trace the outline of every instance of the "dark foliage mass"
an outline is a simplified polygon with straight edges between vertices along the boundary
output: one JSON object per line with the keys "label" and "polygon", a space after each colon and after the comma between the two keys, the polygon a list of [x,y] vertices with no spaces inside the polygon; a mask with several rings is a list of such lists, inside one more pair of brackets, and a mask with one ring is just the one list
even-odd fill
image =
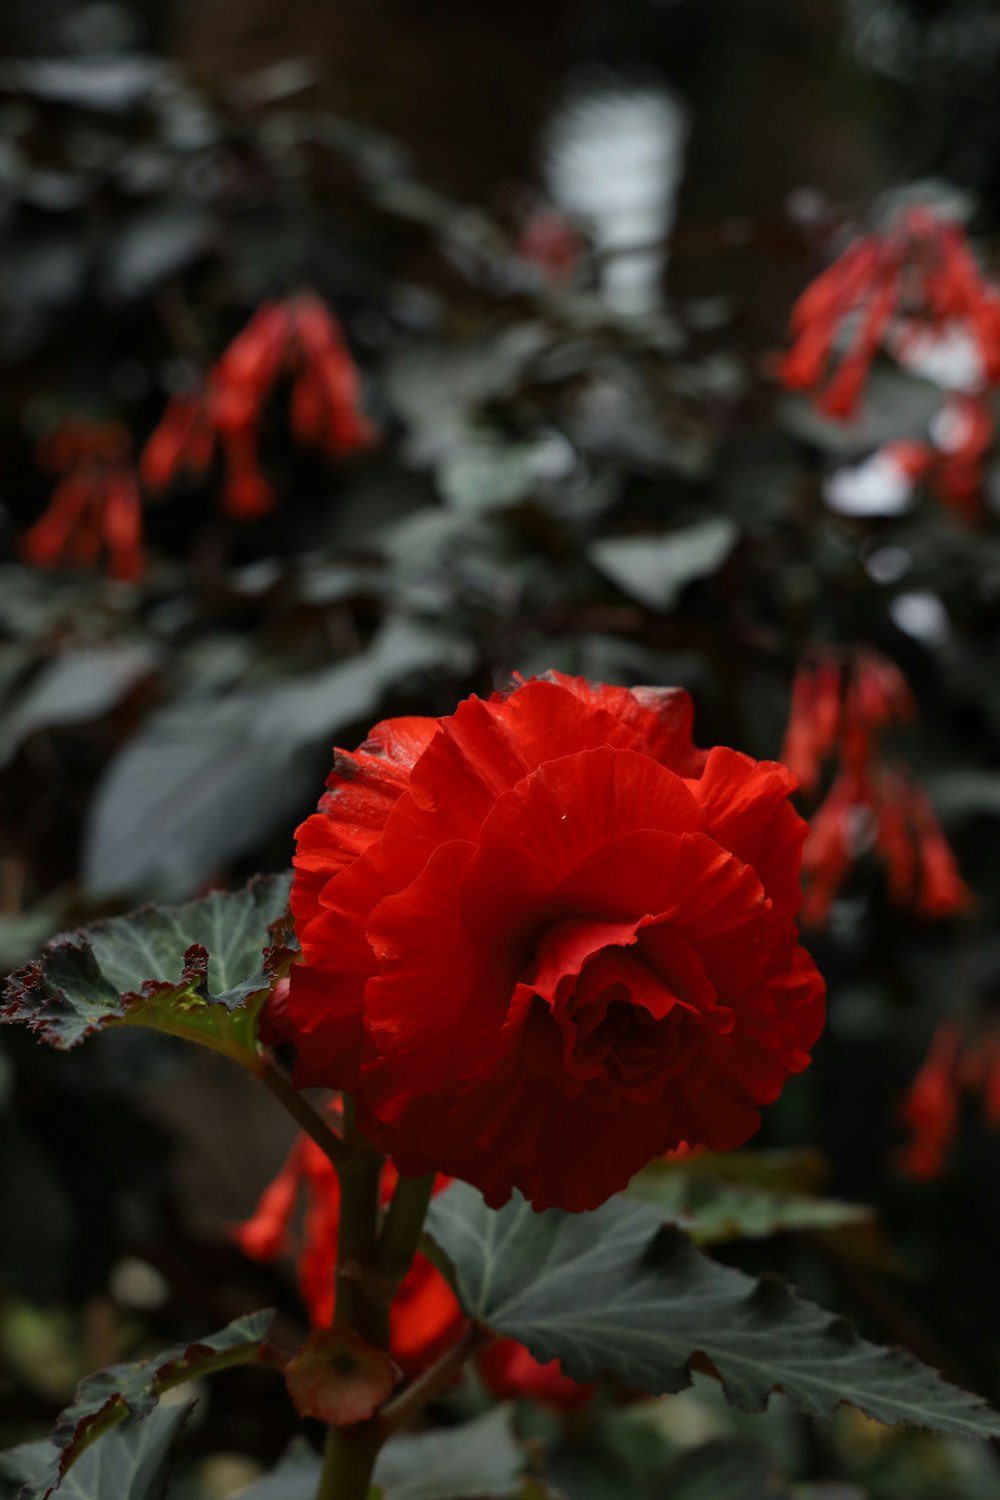
{"label": "dark foliage mass", "polygon": [[[307,1320],[285,1268],[243,1255],[234,1235],[290,1144],[271,1105],[218,1059],[182,1050],[175,1016],[219,1054],[247,1052],[264,991],[292,958],[282,918],[295,825],[315,808],[334,744],[353,748],[381,717],[451,713],[458,700],[552,668],[607,683],[686,687],[695,701],[695,739],[790,763],[810,825],[802,929],[830,992],[827,1034],[746,1152],[651,1167],[607,1210],[640,1224],[654,1301],[660,1259],[679,1256],[690,1284],[694,1387],[668,1406],[630,1405],[629,1387],[673,1391],[690,1380],[690,1349],[640,1349],[648,1306],[622,1306],[637,1348],[585,1413],[544,1404],[488,1413],[482,1381],[443,1392],[425,1432],[393,1438],[375,1474],[385,1500],[500,1495],[745,1500],[787,1493],[897,1500],[989,1500],[1000,1491],[992,1450],[948,1434],[993,1431],[999,1390],[1000,850],[1000,466],[994,442],[1000,347],[997,19],[987,0],[766,0],[560,0],[548,5],[406,7],[13,3],[0,68],[0,958],[9,1009],[63,1047],[102,1032],[65,1057],[6,1027],[0,1043],[0,1432],[0,1495],[46,1493],[59,1458],[43,1440],[84,1374],[193,1340],[273,1301],[277,1343],[301,1342]],[[247,1500],[295,1500],[316,1488],[315,1458],[259,1369],[221,1375],[197,1413],[163,1403],[148,1426],[109,1433],[127,1495],[210,1500],[252,1483]],[[588,1270],[553,1248],[566,1229],[551,1218],[523,1265],[555,1254],[563,1292],[513,1285],[493,1330],[525,1342]],[[766,1265],[803,1290],[767,1313],[767,1379],[713,1331],[720,1297],[752,1328]],[[841,1394],[883,1421],[916,1420],[925,1398],[944,1437],[868,1424],[822,1390],[831,1362],[871,1342],[900,1347]],[[432,1208],[430,1254],[473,1284],[483,1267],[448,1235],[448,1195]],[[810,1332],[807,1365],[774,1378],[785,1320]],[[786,1394],[757,1425],[723,1407],[714,1374],[753,1409],[776,1383]],[[102,1498],[95,1445],[58,1492]],[[608,1367],[584,1340],[568,1373],[594,1382]],[[613,1257],[597,1269],[611,1314],[618,1305]],[[678,1223],[697,1243],[654,1236],[656,1219]],[[814,1301],[860,1325],[861,1344]],[[543,1328],[540,1359],[568,1348]]]}

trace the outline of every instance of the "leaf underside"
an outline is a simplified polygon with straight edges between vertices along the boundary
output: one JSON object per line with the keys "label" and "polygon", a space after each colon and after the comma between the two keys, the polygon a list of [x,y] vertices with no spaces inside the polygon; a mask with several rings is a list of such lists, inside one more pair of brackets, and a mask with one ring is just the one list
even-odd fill
{"label": "leaf underside", "polygon": [[[159,1407],[142,1419],[125,1420],[82,1456],[58,1487],[59,1500],[147,1500],[162,1500],[172,1460],[171,1447],[194,1407],[193,1400],[166,1407]],[[0,1500],[15,1500],[19,1497],[45,1494],[44,1477],[59,1462],[59,1453],[49,1439],[25,1444],[0,1455]]]}
{"label": "leaf underside", "polygon": [[566,1374],[584,1383],[608,1374],[626,1386],[654,1395],[676,1392],[690,1385],[692,1365],[717,1374],[731,1403],[751,1413],[763,1410],[772,1391],[783,1391],[804,1413],[826,1418],[845,1402],[886,1424],[906,1423],[947,1433],[981,1437],[1000,1435],[1000,1417],[981,1400],[952,1386],[907,1354],[869,1344],[845,1321],[804,1300],[777,1279],[754,1279],[705,1257],[651,1205],[618,1197],[591,1213],[536,1212],[519,1196],[496,1212],[469,1185],[456,1183],[433,1200],[427,1230],[452,1266],[459,1297],[466,1314],[497,1332],[520,1340],[542,1363],[558,1357]]}

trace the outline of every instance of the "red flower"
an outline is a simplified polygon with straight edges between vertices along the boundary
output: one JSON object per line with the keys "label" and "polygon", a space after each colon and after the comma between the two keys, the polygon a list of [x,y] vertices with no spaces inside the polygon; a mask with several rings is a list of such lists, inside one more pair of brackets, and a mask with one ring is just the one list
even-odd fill
{"label": "red flower", "polygon": [[289,1013],[300,1058],[298,1080],[358,1090],[368,1127],[406,1175],[438,1170],[472,1181],[497,1205],[517,1187],[536,1205],[583,1210],[600,1204],[649,1159],[683,1143],[726,1149],[742,1144],[759,1126],[759,1106],[775,1101],[788,1075],[804,1069],[823,1022],[823,983],[796,935],[801,850],[806,828],[787,800],[795,782],[786,769],[720,747],[704,753],[691,744],[691,701],[679,690],[604,687],[553,673],[486,701],[471,697],[444,720],[408,719],[383,722],[355,755],[338,751],[320,810],[299,829],[292,903],[305,961],[292,972]]}
{"label": "red flower", "polygon": [[905,1174],[917,1180],[925,1180],[940,1176],[944,1168],[947,1152],[957,1134],[959,1114],[959,1098],[956,1070],[961,1034],[957,1022],[949,1019],[941,1022],[935,1032],[926,1059],[910,1085],[900,1110],[902,1119],[911,1131],[911,1137],[900,1163]]}
{"label": "red flower", "polygon": [[592,1397],[595,1386],[578,1384],[563,1373],[557,1358],[544,1364],[539,1363],[524,1346],[511,1339],[498,1339],[479,1356],[477,1367],[485,1384],[498,1400],[509,1400],[521,1396],[527,1396],[563,1411],[571,1411],[583,1407]]}
{"label": "red flower", "polygon": [[22,544],[25,557],[38,566],[49,567],[61,563],[88,568],[97,566],[103,554],[110,577],[134,582],[146,567],[142,547],[142,507],[134,469],[128,459],[130,440],[127,430],[118,423],[94,424],[65,422],[38,447],[38,458],[42,466],[61,474],[46,511],[27,532]]}
{"label": "red flower", "polygon": [[806,892],[800,916],[804,926],[820,925],[827,919],[833,901],[858,857],[872,849],[886,867],[890,899],[925,916],[940,918],[966,910],[973,901],[927,797],[904,770],[883,759],[880,741],[887,728],[915,717],[915,703],[904,676],[893,663],[871,651],[856,650],[846,676],[832,660],[821,660],[817,666],[799,666],[793,686],[791,710],[783,754],[808,794],[818,786],[825,759],[835,753],[840,767],[813,819],[803,859]]}
{"label": "red flower", "polygon": [[[297,1261],[300,1287],[313,1327],[325,1328],[331,1325],[335,1308],[335,1273],[340,1213],[340,1191],[338,1177],[327,1157],[309,1137],[301,1136],[283,1168],[262,1195],[252,1218],[235,1230],[235,1237],[247,1255],[260,1260],[276,1259],[294,1250],[292,1226],[300,1195],[306,1199]],[[458,1334],[464,1318],[452,1290],[431,1262],[418,1253],[392,1304],[390,1315],[390,1345],[393,1358],[410,1374],[435,1360]],[[398,1177],[391,1165],[385,1166],[382,1181],[383,1203],[390,1198]],[[448,1185],[444,1177],[437,1183],[436,1192]]]}
{"label": "red flower", "polygon": [[[788,389],[820,391],[819,406],[828,415],[844,419],[854,415],[872,362],[883,340],[891,335],[912,342],[929,330],[938,334],[954,329],[970,337],[978,355],[980,385],[984,387],[1000,379],[1000,295],[981,275],[961,228],[938,217],[926,207],[913,207],[902,212],[884,232],[858,239],[802,293],[791,314],[792,347],[779,366],[779,378]],[[838,360],[838,340],[851,321],[857,324]]]}
{"label": "red flower", "polygon": [[278,496],[261,471],[259,456],[260,428],[265,405],[280,379],[286,378],[292,382],[290,412],[293,433],[300,443],[321,447],[331,459],[371,446],[375,432],[362,412],[360,377],[335,319],[317,297],[305,293],[287,301],[263,304],[215,365],[202,394],[174,398],[148,441],[142,459],[143,480],[154,493],[165,490],[182,471],[203,476],[210,467],[218,440],[226,464],[222,503],[229,514],[242,518],[260,517],[274,509]]}

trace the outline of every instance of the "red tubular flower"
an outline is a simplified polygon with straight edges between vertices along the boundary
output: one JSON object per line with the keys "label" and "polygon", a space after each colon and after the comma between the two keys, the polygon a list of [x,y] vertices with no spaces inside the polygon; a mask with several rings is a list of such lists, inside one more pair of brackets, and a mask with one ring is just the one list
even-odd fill
{"label": "red tubular flower", "polygon": [[[958,330],[967,334],[978,352],[984,385],[1000,380],[1000,294],[982,278],[961,228],[940,218],[924,206],[903,211],[884,232],[859,239],[802,293],[789,320],[794,344],[779,366],[778,377],[787,389],[819,392],[819,406],[827,415],[848,420],[855,412],[873,359],[887,334],[912,343],[928,331]],[[836,364],[836,343],[844,330],[855,318],[859,326],[847,350]]]}
{"label": "red tubular flower", "polygon": [[510,1400],[524,1395],[561,1411],[578,1410],[587,1404],[594,1394],[595,1386],[579,1384],[563,1374],[557,1358],[541,1365],[524,1346],[511,1339],[498,1339],[481,1354],[477,1363],[479,1374],[490,1391],[498,1400]]}
{"label": "red tubular flower", "polygon": [[[252,1218],[236,1229],[233,1235],[247,1255],[259,1260],[273,1260],[289,1253],[294,1247],[293,1223],[300,1196],[305,1199],[298,1263],[299,1284],[313,1327],[325,1328],[331,1325],[335,1309],[335,1274],[340,1214],[340,1191],[338,1177],[327,1157],[311,1139],[302,1135],[296,1143],[283,1168],[261,1196]],[[456,1337],[464,1319],[451,1288],[430,1261],[418,1253],[392,1304],[390,1315],[390,1346],[393,1359],[408,1373],[415,1373],[435,1360]],[[398,1178],[391,1164],[383,1170],[382,1201],[388,1202]],[[434,1191],[447,1187],[447,1179],[441,1178]]]}
{"label": "red tubular flower", "polygon": [[170,401],[159,424],[146,443],[140,462],[140,473],[144,484],[154,495],[166,491],[181,471],[203,475],[210,467],[215,443],[215,432],[203,399],[199,396],[177,396]]}
{"label": "red tubular flower", "polygon": [[910,812],[917,843],[919,865],[918,912],[933,918],[941,918],[968,911],[973,903],[972,892],[961,878],[953,852],[942,831],[929,798],[920,789],[912,788],[910,794]]}
{"label": "red tubular flower", "polygon": [[96,567],[104,553],[110,577],[126,581],[138,579],[145,566],[142,544],[142,507],[135,473],[127,457],[130,444],[128,432],[118,423],[97,424],[65,423],[37,448],[40,463],[63,474],[54,490],[47,510],[26,533],[22,543],[24,557],[39,566],[50,567],[62,562],[85,568]]}
{"label": "red tubular flower", "polygon": [[926,1059],[910,1085],[899,1113],[912,1134],[899,1164],[905,1174],[917,1180],[928,1180],[940,1176],[944,1169],[946,1155],[958,1130],[959,1100],[956,1069],[961,1033],[956,1021],[948,1019],[941,1022],[934,1034]]}
{"label": "red tubular flower", "polygon": [[683,1143],[727,1149],[747,1141],[789,1075],[804,1070],[823,1023],[823,980],[798,942],[799,872],[806,826],[788,803],[794,780],[785,768],[720,747],[704,753],[691,744],[691,701],[680,690],[605,687],[553,673],[487,701],[468,699],[448,718],[389,720],[354,755],[338,751],[320,810],[299,828],[292,902],[305,961],[292,971],[289,1009],[300,1059],[298,1079],[357,1090],[368,1128],[408,1176],[438,1169],[472,1182],[496,1205],[518,1188],[536,1205],[581,1210],[599,1205],[650,1159]]}
{"label": "red tubular flower", "polygon": [[792,707],[780,758],[795,777],[802,792],[809,795],[818,785],[823,762],[835,744],[841,717],[841,668],[835,661],[827,659],[814,666],[800,666],[796,672],[792,692]]}
{"label": "red tubular flower", "polygon": [[827,919],[833,902],[852,866],[856,853],[852,836],[852,817],[868,805],[864,785],[856,770],[842,771],[832,785],[822,804],[813,817],[803,859],[803,872],[806,882],[806,891],[800,918],[804,926],[820,926]]}
{"label": "red tubular flower", "polygon": [[260,425],[266,403],[282,378],[292,381],[290,418],[293,435],[300,443],[321,447],[333,459],[370,446],[375,432],[362,410],[360,377],[338,325],[320,299],[307,293],[286,301],[263,304],[215,365],[202,394],[174,399],[148,441],[142,459],[143,479],[154,493],[166,489],[182,471],[203,475],[211,464],[217,438],[221,443],[226,470],[222,506],[233,516],[248,520],[270,513],[277,503],[277,494],[264,475],[259,460]]}

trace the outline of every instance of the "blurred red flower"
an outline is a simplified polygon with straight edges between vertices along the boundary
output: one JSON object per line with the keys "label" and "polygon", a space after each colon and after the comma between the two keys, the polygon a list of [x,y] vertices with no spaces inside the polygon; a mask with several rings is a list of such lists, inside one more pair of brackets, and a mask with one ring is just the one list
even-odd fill
{"label": "blurred red flower", "polygon": [[932,919],[967,911],[973,902],[929,799],[905,769],[885,759],[881,741],[890,727],[914,719],[916,706],[904,677],[893,663],[871,651],[856,650],[843,660],[823,655],[799,667],[793,684],[791,711],[782,754],[807,796],[818,790],[825,765],[832,760],[838,769],[812,820],[803,860],[806,894],[802,909],[803,925],[821,925],[857,858],[872,850],[886,867],[890,899]]}
{"label": "blurred red flower", "polygon": [[897,353],[930,334],[956,333],[970,342],[978,363],[978,387],[985,388],[1000,380],[1000,293],[982,277],[962,228],[923,205],[903,209],[884,231],[861,237],[804,290],[791,314],[792,347],[778,367],[778,377],[789,390],[820,392],[818,405],[826,415],[846,420],[855,414],[873,359],[886,336],[892,336]]}
{"label": "blurred red flower", "polygon": [[142,548],[142,506],[136,477],[129,455],[132,441],[127,430],[118,422],[101,423],[65,422],[38,444],[36,456],[41,467],[60,475],[46,510],[25,535],[21,546],[26,559],[41,567],[60,565],[95,568],[103,558],[109,577],[132,582],[144,571],[145,560]]}
{"label": "blurred red flower", "polygon": [[305,292],[288,300],[263,304],[215,365],[201,394],[174,397],[147,443],[141,461],[142,480],[153,493],[163,492],[182,471],[203,476],[210,467],[218,442],[224,461],[223,506],[232,515],[246,519],[263,515],[275,508],[278,496],[262,472],[259,459],[260,429],[264,407],[280,380],[291,382],[290,418],[293,435],[300,444],[319,448],[332,459],[369,447],[374,440],[374,429],[362,411],[360,377],[337,322],[319,298]]}

